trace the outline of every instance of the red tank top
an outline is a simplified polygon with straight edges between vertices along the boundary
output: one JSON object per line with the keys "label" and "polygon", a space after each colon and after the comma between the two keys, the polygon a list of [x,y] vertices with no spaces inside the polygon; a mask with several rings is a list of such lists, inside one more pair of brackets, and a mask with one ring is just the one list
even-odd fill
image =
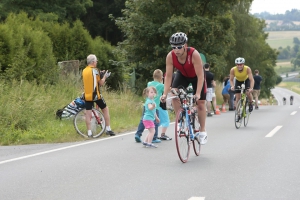
{"label": "red tank top", "polygon": [[194,70],[194,65],[192,63],[192,55],[195,49],[196,48],[190,47],[188,47],[187,50],[187,55],[186,60],[184,64],[182,64],[179,62],[177,57],[173,50],[172,52],[172,56],[173,66],[181,72],[183,76],[190,78],[196,77],[195,68]]}

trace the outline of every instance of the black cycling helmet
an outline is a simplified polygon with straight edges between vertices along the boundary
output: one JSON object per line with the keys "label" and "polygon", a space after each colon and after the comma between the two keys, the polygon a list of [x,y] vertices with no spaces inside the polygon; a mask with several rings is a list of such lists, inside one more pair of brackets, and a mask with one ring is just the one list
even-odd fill
{"label": "black cycling helmet", "polygon": [[176,32],[178,33],[174,33],[170,38],[169,41],[171,45],[185,45],[183,44],[187,43],[188,39],[186,34],[182,32]]}

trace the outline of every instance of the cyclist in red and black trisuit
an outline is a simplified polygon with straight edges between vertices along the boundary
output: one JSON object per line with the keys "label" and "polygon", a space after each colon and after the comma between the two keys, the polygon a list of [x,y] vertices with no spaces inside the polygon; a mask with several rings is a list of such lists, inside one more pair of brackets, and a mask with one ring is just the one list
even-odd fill
{"label": "cyclist in red and black trisuit", "polygon": [[[174,34],[170,37],[169,41],[173,50],[169,52],[166,58],[166,74],[164,88],[164,93],[160,99],[164,102],[170,89],[169,87],[170,85],[174,89],[178,89],[179,86],[184,86],[182,87],[187,88],[190,83],[192,84],[195,98],[197,102],[198,114],[199,122],[201,127],[200,130],[200,143],[204,145],[207,141],[207,135],[205,127],[206,115],[206,109],[205,105],[206,97],[206,85],[204,72],[203,65],[199,52],[195,48],[186,46],[188,39],[185,33],[179,32]],[[180,103],[179,99],[173,99],[172,104],[176,113],[180,110]],[[174,68],[177,69],[174,79],[171,85],[172,76],[173,74]]]}

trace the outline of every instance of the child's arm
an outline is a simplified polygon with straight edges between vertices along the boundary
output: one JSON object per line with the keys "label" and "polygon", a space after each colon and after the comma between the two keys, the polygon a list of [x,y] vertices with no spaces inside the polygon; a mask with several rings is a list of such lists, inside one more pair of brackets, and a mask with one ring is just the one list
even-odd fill
{"label": "child's arm", "polygon": [[151,110],[155,109],[156,106],[155,103],[149,103],[148,105],[148,109]]}

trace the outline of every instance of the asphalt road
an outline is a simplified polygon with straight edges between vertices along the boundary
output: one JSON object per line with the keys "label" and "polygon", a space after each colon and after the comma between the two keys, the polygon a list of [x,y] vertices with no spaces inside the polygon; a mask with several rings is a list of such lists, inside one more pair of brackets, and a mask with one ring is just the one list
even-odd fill
{"label": "asphalt road", "polygon": [[[236,129],[234,125],[234,112],[231,111],[207,118],[208,143],[202,147],[200,156],[195,156],[192,150],[188,163],[183,164],[178,158],[175,145],[175,140],[162,142],[157,149],[143,148],[141,144],[134,141],[134,133],[124,133],[117,136],[77,143],[12,146],[0,146],[0,200],[79,200],[86,199],[95,200],[99,199],[108,200],[154,200],[185,200],[189,199],[222,200],[282,200],[299,199],[300,189],[300,155],[300,131],[299,114],[300,96],[285,89],[275,88],[272,92],[279,101],[284,96],[294,94],[294,105],[262,106],[251,114],[248,126]],[[174,136],[174,124],[170,125],[167,135]]]}

